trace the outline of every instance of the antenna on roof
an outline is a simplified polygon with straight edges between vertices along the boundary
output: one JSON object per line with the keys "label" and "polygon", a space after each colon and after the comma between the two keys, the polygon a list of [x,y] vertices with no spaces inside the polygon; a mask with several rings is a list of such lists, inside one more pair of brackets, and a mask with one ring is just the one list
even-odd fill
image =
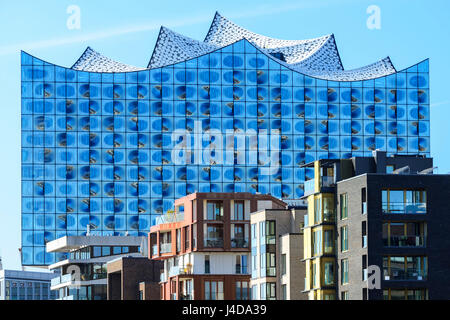
{"label": "antenna on roof", "polygon": [[409,174],[410,172],[410,167],[408,166],[404,166],[406,167],[403,167],[393,171],[392,174]]}
{"label": "antenna on roof", "polygon": [[437,167],[430,167],[432,168],[428,168],[417,173],[423,175],[429,174],[433,174],[435,169],[439,168]]}

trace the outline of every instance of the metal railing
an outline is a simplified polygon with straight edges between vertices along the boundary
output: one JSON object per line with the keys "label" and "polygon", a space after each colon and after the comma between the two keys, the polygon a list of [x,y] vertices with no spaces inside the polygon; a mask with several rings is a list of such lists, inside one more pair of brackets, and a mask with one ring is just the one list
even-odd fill
{"label": "metal railing", "polygon": [[223,248],[224,244],[223,238],[209,238],[204,240],[204,247],[209,248]]}
{"label": "metal railing", "polygon": [[425,246],[425,237],[423,236],[390,236],[392,237],[383,239],[384,245],[384,246],[397,247],[420,247]]}
{"label": "metal railing", "polygon": [[427,210],[426,205],[426,203],[414,203],[392,202],[383,202],[382,207],[383,213],[396,214],[426,214]]}
{"label": "metal railing", "polygon": [[232,239],[231,240],[231,247],[234,248],[248,248],[249,246],[248,238],[234,238]]}

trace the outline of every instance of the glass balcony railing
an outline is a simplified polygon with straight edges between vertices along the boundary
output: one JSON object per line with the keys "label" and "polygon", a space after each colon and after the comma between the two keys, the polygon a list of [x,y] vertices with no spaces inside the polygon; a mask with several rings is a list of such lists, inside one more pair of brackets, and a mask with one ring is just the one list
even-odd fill
{"label": "glass balcony railing", "polygon": [[392,236],[389,238],[384,238],[383,240],[384,246],[395,247],[421,247],[425,246],[425,237],[423,236]]}
{"label": "glass balcony railing", "polygon": [[427,278],[427,276],[425,272],[421,269],[412,268],[408,268],[405,272],[405,270],[392,270],[390,275],[386,276],[386,270],[385,273],[385,280],[416,280],[420,281],[428,279]]}
{"label": "glass balcony railing", "polygon": [[172,244],[170,243],[161,243],[160,246],[160,252],[161,254],[166,253],[170,253],[172,250]]}
{"label": "glass balcony railing", "polygon": [[[315,191],[315,179],[309,179],[311,180],[306,180],[304,183],[304,196],[306,196],[314,193]],[[320,177],[320,186],[321,188],[326,187],[331,187],[335,184],[334,179],[334,177],[330,176],[324,176]]]}
{"label": "glass balcony railing", "polygon": [[310,179],[312,180],[306,180],[304,183],[304,196],[309,195],[314,193],[315,179]]}
{"label": "glass balcony railing", "polygon": [[248,238],[234,238],[232,239],[231,240],[231,247],[234,248],[248,248],[249,246]]}
{"label": "glass balcony railing", "polygon": [[51,286],[54,286],[65,283],[70,282],[74,279],[73,276],[73,274],[68,274],[64,275],[51,279]]}
{"label": "glass balcony railing", "polygon": [[190,274],[191,270],[191,268],[183,266],[174,266],[170,268],[168,275],[170,277],[172,277],[184,274]]}
{"label": "glass balcony railing", "polygon": [[393,202],[383,202],[383,213],[394,214],[425,214],[427,210],[426,209],[426,203],[413,203]]}
{"label": "glass balcony railing", "polygon": [[332,187],[334,184],[334,177],[330,176],[322,176],[321,179],[321,187]]}
{"label": "glass balcony railing", "polygon": [[224,244],[224,242],[222,238],[209,238],[204,240],[204,247],[209,248],[223,248]]}
{"label": "glass balcony railing", "polygon": [[168,213],[157,217],[156,222],[157,226],[159,224],[171,223],[184,221],[184,212],[180,212],[182,213],[171,213],[173,214]]}

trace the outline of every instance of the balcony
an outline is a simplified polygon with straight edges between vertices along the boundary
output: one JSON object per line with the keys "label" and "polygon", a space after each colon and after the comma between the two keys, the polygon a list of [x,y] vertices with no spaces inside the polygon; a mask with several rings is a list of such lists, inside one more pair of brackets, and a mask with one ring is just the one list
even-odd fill
{"label": "balcony", "polygon": [[168,274],[169,278],[172,277],[185,274],[191,274],[191,269],[193,268],[186,266],[175,266],[171,267]]}
{"label": "balcony", "polygon": [[224,244],[224,242],[222,238],[209,238],[204,240],[204,247],[207,248],[223,248]]}
{"label": "balcony", "polygon": [[234,238],[232,239],[231,240],[231,247],[234,248],[248,248],[249,246],[248,238]]}
{"label": "balcony", "polygon": [[57,285],[65,283],[72,282],[73,278],[73,275],[71,274],[67,274],[65,275],[64,275],[51,279],[51,287],[57,286]]}
{"label": "balcony", "polygon": [[[304,196],[307,196],[312,194],[315,193],[315,179],[311,179],[304,182]],[[334,181],[334,177],[330,176],[323,176],[321,177],[320,178],[320,188],[326,188],[334,186],[335,182]]]}
{"label": "balcony", "polygon": [[423,236],[390,236],[392,237],[383,239],[384,245],[384,246],[389,247],[421,247],[425,246],[425,237]]}
{"label": "balcony", "polygon": [[410,268],[407,271],[403,270],[396,270],[392,271],[390,275],[386,275],[386,270],[385,273],[385,280],[390,281],[388,280],[413,281],[420,281],[427,280],[427,276],[423,270]]}
{"label": "balcony", "polygon": [[383,202],[383,213],[390,214],[426,214],[427,209],[426,208],[426,203],[413,203],[393,202]]}
{"label": "balcony", "polygon": [[172,223],[184,221],[184,212],[180,212],[182,213],[174,213],[170,214],[170,213],[162,215],[158,217],[157,216],[156,222],[157,226],[159,224]]}

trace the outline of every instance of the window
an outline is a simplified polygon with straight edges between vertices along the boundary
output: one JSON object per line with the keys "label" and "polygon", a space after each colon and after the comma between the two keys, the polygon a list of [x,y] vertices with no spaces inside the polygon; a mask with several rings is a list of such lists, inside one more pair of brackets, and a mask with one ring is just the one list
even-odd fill
{"label": "window", "polygon": [[362,300],[368,300],[368,288],[363,288],[362,291]]}
{"label": "window", "polygon": [[208,201],[207,204],[207,220],[223,220],[223,205],[221,201]]}
{"label": "window", "polygon": [[334,285],[334,262],[330,261],[326,261],[325,263],[324,261],[324,285],[327,286]]}
{"label": "window", "polygon": [[366,248],[367,246],[367,223],[366,221],[362,221],[361,227],[362,235],[362,248]]}
{"label": "window", "polygon": [[341,292],[341,300],[349,300],[349,295],[348,291],[345,291]]}
{"label": "window", "polygon": [[267,283],[267,294],[266,299],[269,300],[275,300],[276,298],[276,283]]}
{"label": "window", "polygon": [[316,196],[314,199],[314,224],[318,224],[322,222],[322,205],[321,207],[322,202],[320,196]]}
{"label": "window", "polygon": [[267,266],[266,271],[266,276],[276,276],[276,254],[271,252],[267,253],[266,254],[267,263],[266,266]]}
{"label": "window", "polygon": [[256,246],[256,237],[257,239],[256,232],[256,227],[257,227],[256,223],[252,224],[251,225],[251,230],[252,238],[252,242],[253,246]]}
{"label": "window", "polygon": [[248,291],[249,286],[249,282],[245,281],[236,281],[236,300],[249,300],[249,289]]}
{"label": "window", "polygon": [[247,248],[248,246],[248,225],[246,224],[231,224],[231,246],[234,248]]}
{"label": "window", "polygon": [[179,252],[181,251],[181,229],[176,229],[176,251]]}
{"label": "window", "polygon": [[331,229],[325,229],[324,232],[324,253],[327,254],[333,254],[334,252],[334,231]]}
{"label": "window", "polygon": [[362,214],[366,214],[367,212],[367,193],[366,188],[362,188],[361,190],[361,194],[362,208],[361,207]]}
{"label": "window", "polygon": [[317,256],[322,254],[322,230],[318,229],[320,230],[313,230],[313,256]]}
{"label": "window", "polygon": [[384,290],[383,291],[383,296],[384,300],[428,300],[428,293],[427,289],[386,289]]}
{"label": "window", "polygon": [[213,224],[208,224],[206,227],[206,236],[204,240],[205,242],[205,247],[209,247],[218,248],[223,247],[223,225],[216,224],[212,225]]}
{"label": "window", "polygon": [[282,254],[281,257],[281,275],[285,275],[286,273],[286,254]]}
{"label": "window", "polygon": [[257,285],[253,285],[251,288],[251,298],[249,299],[253,300],[257,300]]}
{"label": "window", "polygon": [[209,255],[205,255],[204,266],[205,270],[205,274],[209,274],[210,272],[210,257]]}
{"label": "window", "polygon": [[275,244],[275,221],[266,221],[265,225],[266,227],[266,244]]}
{"label": "window", "polygon": [[234,215],[233,219],[236,220],[244,220],[244,202],[240,201],[235,201],[234,204]]}
{"label": "window", "polygon": [[184,228],[184,236],[185,240],[184,238],[185,244],[185,250],[189,250],[190,248],[190,228],[191,227],[187,226],[185,227]]}
{"label": "window", "polygon": [[348,216],[348,195],[346,194],[341,194],[340,197],[340,219],[342,220],[347,218]]}
{"label": "window", "polygon": [[281,286],[282,294],[282,300],[288,300],[287,293],[287,286],[288,285],[284,284]]}
{"label": "window", "polygon": [[341,262],[341,284],[347,284],[349,281],[349,263],[348,259],[342,259]]}
{"label": "window", "polygon": [[344,226],[340,228],[341,232],[340,231],[341,237],[341,252],[349,251],[348,250],[348,227],[346,226]]}
{"label": "window", "polygon": [[383,259],[383,273],[386,280],[427,280],[427,257],[423,256],[384,256]]}
{"label": "window", "polygon": [[389,247],[421,247],[426,246],[426,223],[422,222],[387,222],[382,224],[382,234],[383,242],[384,246]]}
{"label": "window", "polygon": [[205,296],[205,300],[224,300],[223,281],[206,281],[204,282]]}
{"label": "window", "polygon": [[382,190],[382,205],[383,213],[396,214],[426,214],[426,191],[422,190],[408,190]]}

